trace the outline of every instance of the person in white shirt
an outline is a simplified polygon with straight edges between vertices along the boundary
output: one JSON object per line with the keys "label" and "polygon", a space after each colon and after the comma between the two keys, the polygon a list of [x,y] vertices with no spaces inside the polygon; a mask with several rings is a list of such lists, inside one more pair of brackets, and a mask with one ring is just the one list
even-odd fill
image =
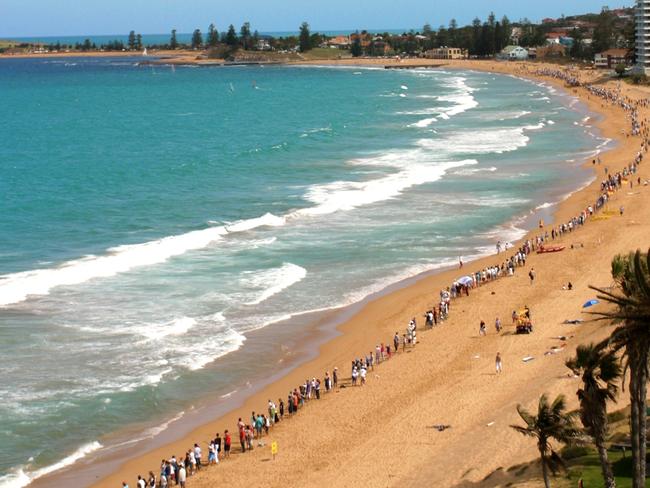
{"label": "person in white shirt", "polygon": [[199,470],[201,467],[201,461],[202,453],[201,449],[198,444],[194,443],[194,457],[196,461],[196,465]]}
{"label": "person in white shirt", "polygon": [[181,488],[185,488],[186,486],[186,472],[185,467],[181,465],[178,471],[178,481]]}

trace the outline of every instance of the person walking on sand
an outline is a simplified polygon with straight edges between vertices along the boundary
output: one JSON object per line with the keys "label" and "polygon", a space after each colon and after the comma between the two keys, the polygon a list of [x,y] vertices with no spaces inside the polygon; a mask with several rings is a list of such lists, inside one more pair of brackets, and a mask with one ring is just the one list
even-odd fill
{"label": "person walking on sand", "polygon": [[500,333],[502,329],[502,325],[501,321],[499,317],[497,317],[495,321],[495,328],[497,333]]}
{"label": "person walking on sand", "polygon": [[486,334],[486,326],[484,321],[482,320],[481,320],[479,328],[479,335],[481,336],[485,336]]}
{"label": "person walking on sand", "polygon": [[395,332],[394,339],[393,337],[394,351],[397,353],[399,345],[400,340],[398,332]]}
{"label": "person walking on sand", "polygon": [[502,360],[501,356],[499,352],[497,352],[495,363],[496,374],[500,374],[502,371]]}
{"label": "person walking on sand", "polygon": [[529,275],[531,285],[533,285],[536,275],[534,268],[531,268],[528,275]]}

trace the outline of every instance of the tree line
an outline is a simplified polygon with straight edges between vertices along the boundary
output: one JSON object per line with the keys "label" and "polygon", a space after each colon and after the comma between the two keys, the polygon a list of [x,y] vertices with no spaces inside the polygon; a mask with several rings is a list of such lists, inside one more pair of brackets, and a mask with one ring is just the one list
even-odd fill
{"label": "tree line", "polygon": [[[349,48],[353,56],[376,56],[390,54],[417,55],[428,50],[441,47],[455,47],[465,50],[471,57],[492,57],[508,45],[515,43],[525,47],[536,47],[546,45],[546,35],[555,28],[566,28],[570,20],[578,17],[562,18],[554,23],[535,24],[526,18],[514,23],[505,15],[498,19],[492,11],[484,21],[476,17],[470,25],[460,27],[455,19],[451,19],[447,25],[442,25],[435,29],[429,24],[425,24],[420,31],[411,31],[400,34],[380,33],[373,35],[365,31],[352,34]],[[188,42],[180,42],[174,28],[167,43],[148,46],[160,49],[173,49],[213,50],[220,48],[226,51],[242,50],[278,50],[282,51],[297,50],[305,52],[321,45],[331,37],[318,33],[312,33],[308,22],[302,22],[297,35],[275,37],[260,35],[258,31],[252,29],[249,22],[244,22],[238,30],[231,23],[226,30],[219,32],[215,24],[211,23],[204,34],[199,28],[194,30]],[[568,35],[574,41],[567,50],[570,57],[577,59],[593,59],[593,54],[615,47],[633,48],[634,44],[635,26],[632,19],[622,20],[617,17],[605,6],[599,14],[591,14],[579,17],[583,21],[583,26],[568,28]],[[101,45],[99,49],[110,51],[136,51],[144,49],[142,35],[131,30],[125,43],[117,40]],[[50,50],[73,49],[88,51],[99,48],[87,38],[83,43],[73,45],[49,44]],[[516,27],[518,35],[512,36]],[[596,27],[584,27],[585,23]],[[591,42],[586,42],[587,37],[591,37]]]}

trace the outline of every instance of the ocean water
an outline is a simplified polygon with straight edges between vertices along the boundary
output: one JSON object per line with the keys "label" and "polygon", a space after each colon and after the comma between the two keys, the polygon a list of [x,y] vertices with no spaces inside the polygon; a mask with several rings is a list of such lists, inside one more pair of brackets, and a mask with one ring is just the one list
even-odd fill
{"label": "ocean water", "polygon": [[177,416],[199,392],[225,393],[247,373],[234,368],[221,375],[210,374],[210,363],[246,346],[248,333],[298,314],[351,304],[408,276],[494,251],[495,242],[519,238],[536,208],[547,208],[590,179],[578,162],[606,143],[590,128],[585,109],[576,100],[542,84],[504,76],[460,71],[301,67],[182,68],[139,66],[136,59],[71,58],[63,60],[3,60],[0,64],[0,116],[6,125],[0,143],[0,401],[0,487],[25,486],[29,481],[102,448],[105,436],[127,425]]}

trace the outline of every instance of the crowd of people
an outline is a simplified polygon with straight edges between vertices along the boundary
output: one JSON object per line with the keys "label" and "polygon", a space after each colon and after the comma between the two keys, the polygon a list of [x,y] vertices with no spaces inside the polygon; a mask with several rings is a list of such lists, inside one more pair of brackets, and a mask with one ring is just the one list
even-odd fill
{"label": "crowd of people", "polygon": [[[574,231],[583,225],[609,201],[610,196],[627,182],[631,185],[650,143],[648,136],[649,125],[639,117],[637,108],[641,102],[631,100],[612,90],[584,83],[571,70],[539,69],[534,74],[562,80],[571,87],[584,87],[589,93],[624,109],[631,121],[631,134],[641,136],[643,140],[640,150],[634,160],[619,172],[611,173],[605,168],[605,178],[601,181],[599,194],[593,203],[565,222],[550,227],[541,225],[537,235],[526,240],[506,258],[502,257],[512,246],[498,242],[496,246],[500,262],[475,271],[454,281],[449,287],[440,291],[438,302],[424,313],[426,328],[438,327],[449,315],[452,300],[469,295],[471,290],[501,278],[514,275],[517,269],[525,266],[529,255],[549,242]],[[418,341],[416,318],[412,318],[401,335],[397,331],[389,340],[377,343],[374,349],[351,360],[349,377],[342,378],[337,367],[325,372],[322,378],[312,377],[288,392],[286,399],[280,398],[276,402],[269,399],[264,412],[252,412],[249,420],[238,419],[235,432],[239,439],[239,452],[244,453],[265,445],[264,439],[276,425],[298,414],[311,402],[318,401],[325,395],[338,388],[361,387],[369,380],[369,373],[401,351],[415,347]],[[208,457],[205,463],[202,448],[197,442],[181,456],[172,455],[169,459],[161,460],[159,472],[150,471],[147,477],[138,476],[135,488],[165,488],[173,486],[186,487],[187,479],[207,466],[216,464],[230,457],[232,445],[232,432],[225,430],[222,437],[218,432],[213,439],[205,440],[203,445],[207,447]],[[497,353],[495,361],[496,372],[500,375],[504,367],[501,354]],[[480,320],[479,335],[487,334],[485,322]],[[497,333],[501,331],[502,325],[498,316],[494,322]],[[531,268],[529,275],[532,284],[534,280],[534,272]],[[128,483],[122,482],[122,488],[129,488]],[[637,177],[637,184],[642,185],[641,179]],[[464,265],[460,259],[460,269]]]}

